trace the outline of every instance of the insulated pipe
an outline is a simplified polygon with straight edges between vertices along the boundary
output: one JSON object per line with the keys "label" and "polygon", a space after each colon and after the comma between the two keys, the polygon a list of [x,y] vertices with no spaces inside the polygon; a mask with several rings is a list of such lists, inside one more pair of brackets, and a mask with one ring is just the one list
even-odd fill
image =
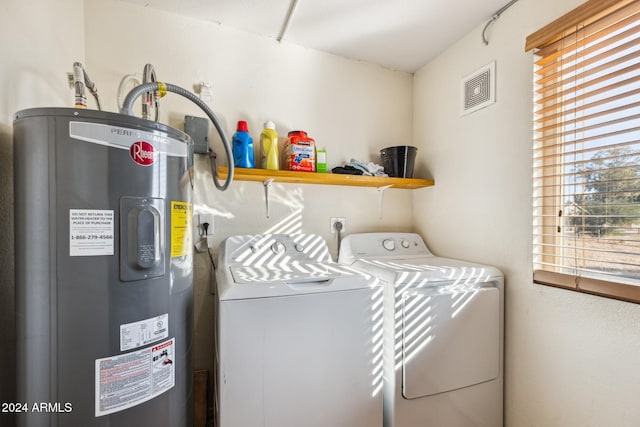
{"label": "insulated pipe", "polygon": [[75,108],[87,108],[87,102],[85,93],[84,74],[82,66],[78,61],[73,64],[73,86],[75,90]]}
{"label": "insulated pipe", "polygon": [[117,100],[118,108],[121,112],[125,93],[126,84],[133,83],[133,87],[140,85],[140,81],[135,74],[126,74],[121,80],[117,92]]}
{"label": "insulated pipe", "polygon": [[213,111],[201,99],[191,92],[178,86],[167,83],[155,82],[140,85],[131,90],[127,95],[123,103],[121,114],[133,115],[132,108],[134,101],[145,92],[158,91],[161,98],[168,91],[182,96],[190,100],[202,109],[213,123],[221,139],[228,162],[228,174],[223,186],[221,186],[217,175],[216,154],[211,149],[209,155],[211,162],[211,169],[215,187],[221,191],[225,191],[233,180],[234,170],[233,156],[230,144],[226,135]]}
{"label": "insulated pipe", "polygon": [[73,83],[75,90],[75,108],[87,108],[87,103],[85,93],[85,87],[88,89],[95,99],[98,109],[101,110],[101,105],[98,94],[98,89],[88,75],[86,71],[80,62],[75,62],[73,65]]}

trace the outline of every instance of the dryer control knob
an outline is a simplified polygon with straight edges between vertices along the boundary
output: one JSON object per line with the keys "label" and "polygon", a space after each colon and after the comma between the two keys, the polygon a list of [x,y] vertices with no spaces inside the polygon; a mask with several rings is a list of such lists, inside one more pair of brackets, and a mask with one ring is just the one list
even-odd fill
{"label": "dryer control knob", "polygon": [[295,247],[296,251],[301,252],[303,252],[304,248],[304,246],[303,245],[298,243],[298,244],[295,245]]}
{"label": "dryer control knob", "polygon": [[408,240],[402,240],[401,242],[401,246],[406,249],[410,247],[410,244]]}
{"label": "dryer control knob", "polygon": [[273,243],[271,247],[272,251],[276,254],[279,254],[285,251],[285,246],[282,242],[278,242]]}
{"label": "dryer control knob", "polygon": [[395,250],[395,242],[391,239],[385,239],[382,243],[383,247],[387,250],[391,251]]}

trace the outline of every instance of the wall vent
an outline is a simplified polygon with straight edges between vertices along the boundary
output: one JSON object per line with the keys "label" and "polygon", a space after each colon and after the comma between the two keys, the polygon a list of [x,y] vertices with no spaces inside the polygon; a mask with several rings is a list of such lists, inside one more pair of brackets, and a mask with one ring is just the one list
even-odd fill
{"label": "wall vent", "polygon": [[470,74],[462,79],[462,115],[471,113],[495,103],[495,61]]}

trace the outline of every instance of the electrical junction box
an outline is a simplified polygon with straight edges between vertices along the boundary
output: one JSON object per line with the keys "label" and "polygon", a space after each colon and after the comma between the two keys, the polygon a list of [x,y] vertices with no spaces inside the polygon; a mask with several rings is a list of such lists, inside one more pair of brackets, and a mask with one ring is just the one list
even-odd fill
{"label": "electrical junction box", "polygon": [[193,139],[194,154],[208,154],[209,150],[209,120],[204,118],[197,117],[187,115],[185,116],[184,131]]}

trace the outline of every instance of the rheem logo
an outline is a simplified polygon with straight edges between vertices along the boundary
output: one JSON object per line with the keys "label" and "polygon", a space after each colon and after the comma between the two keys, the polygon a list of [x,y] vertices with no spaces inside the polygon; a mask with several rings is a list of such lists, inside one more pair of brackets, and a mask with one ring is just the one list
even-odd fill
{"label": "rheem logo", "polygon": [[156,156],[155,147],[154,149],[153,145],[145,141],[136,141],[131,145],[130,150],[130,155],[133,160],[137,163],[144,166],[149,166],[154,164]]}

